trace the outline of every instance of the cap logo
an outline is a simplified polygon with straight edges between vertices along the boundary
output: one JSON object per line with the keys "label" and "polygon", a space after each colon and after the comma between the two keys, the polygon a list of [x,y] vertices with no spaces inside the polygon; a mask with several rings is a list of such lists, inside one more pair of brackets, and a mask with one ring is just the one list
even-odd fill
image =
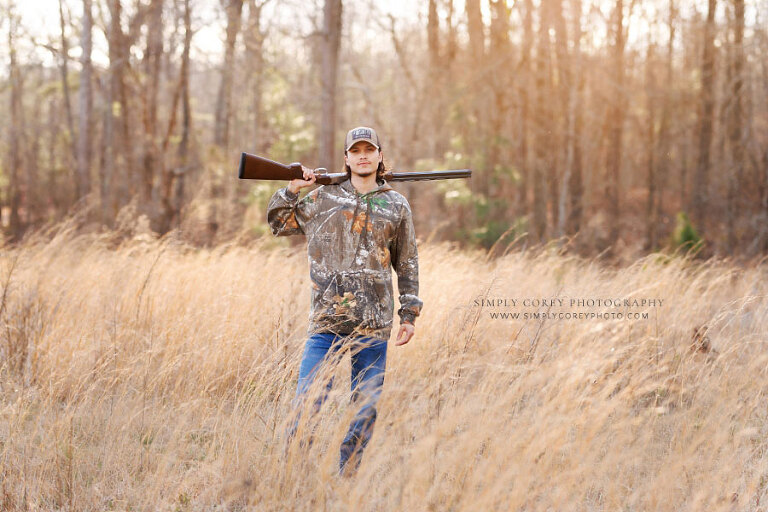
{"label": "cap logo", "polygon": [[352,131],[351,138],[352,140],[365,139],[372,139],[372,130],[364,128],[360,128]]}

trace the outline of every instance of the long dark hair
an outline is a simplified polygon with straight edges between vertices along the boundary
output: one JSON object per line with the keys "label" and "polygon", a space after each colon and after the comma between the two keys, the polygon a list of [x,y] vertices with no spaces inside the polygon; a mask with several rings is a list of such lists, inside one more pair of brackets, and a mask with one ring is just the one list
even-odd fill
{"label": "long dark hair", "polygon": [[[388,170],[385,166],[383,158],[378,165],[376,172],[376,182],[383,180],[384,173]],[[347,175],[347,179],[351,179],[351,168],[345,163],[344,167],[344,171]],[[379,146],[379,152],[381,153],[383,147]],[[347,153],[345,150],[345,156]]]}

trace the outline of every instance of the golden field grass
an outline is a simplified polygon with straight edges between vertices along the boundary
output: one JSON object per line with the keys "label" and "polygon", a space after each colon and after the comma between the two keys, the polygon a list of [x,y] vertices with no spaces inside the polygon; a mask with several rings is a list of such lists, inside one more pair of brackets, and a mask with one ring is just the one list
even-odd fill
{"label": "golden field grass", "polygon": [[[422,313],[415,338],[407,346],[389,346],[386,378],[375,431],[357,475],[346,480],[336,476],[338,448],[350,420],[349,361],[333,369],[337,382],[321,414],[302,423],[300,434],[313,428],[316,441],[308,451],[284,441],[303,346],[309,302],[309,282],[304,246],[292,249],[269,241],[199,250],[172,239],[116,243],[107,236],[75,236],[62,233],[47,241],[32,241],[0,252],[0,393],[0,510],[294,510],[519,511],[768,510],[768,266],[756,264],[738,267],[727,262],[693,262],[680,258],[648,257],[617,270],[549,251],[517,252],[487,262],[484,254],[425,244],[420,247]],[[474,305],[478,298],[550,298],[661,298],[664,306],[635,310],[649,313],[649,319],[490,320],[491,308]],[[707,325],[710,352],[691,348],[693,328]],[[588,312],[625,311],[591,307]]]}

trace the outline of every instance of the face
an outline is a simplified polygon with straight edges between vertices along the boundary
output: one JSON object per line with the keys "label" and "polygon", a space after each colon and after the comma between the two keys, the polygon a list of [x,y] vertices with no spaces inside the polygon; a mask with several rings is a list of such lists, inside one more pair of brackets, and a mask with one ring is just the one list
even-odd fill
{"label": "face", "polygon": [[379,164],[383,157],[381,152],[372,144],[366,141],[362,141],[355,144],[350,148],[345,156],[345,162],[350,168],[352,173],[362,176],[367,176],[371,174],[375,174]]}

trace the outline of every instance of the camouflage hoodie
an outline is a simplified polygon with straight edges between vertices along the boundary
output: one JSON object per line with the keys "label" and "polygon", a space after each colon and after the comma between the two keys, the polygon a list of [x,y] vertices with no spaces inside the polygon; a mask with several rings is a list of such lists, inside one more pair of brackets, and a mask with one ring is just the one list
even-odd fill
{"label": "camouflage hoodie", "polygon": [[312,292],[309,332],[358,333],[387,340],[391,333],[394,306],[391,267],[397,272],[400,306],[398,313],[402,322],[414,323],[423,303],[418,297],[418,257],[411,211],[407,200],[383,181],[377,188],[365,194],[358,193],[349,179],[340,184],[320,186],[300,200],[286,188],[279,189],[269,201],[267,216],[272,232],[278,236],[306,233]]}

